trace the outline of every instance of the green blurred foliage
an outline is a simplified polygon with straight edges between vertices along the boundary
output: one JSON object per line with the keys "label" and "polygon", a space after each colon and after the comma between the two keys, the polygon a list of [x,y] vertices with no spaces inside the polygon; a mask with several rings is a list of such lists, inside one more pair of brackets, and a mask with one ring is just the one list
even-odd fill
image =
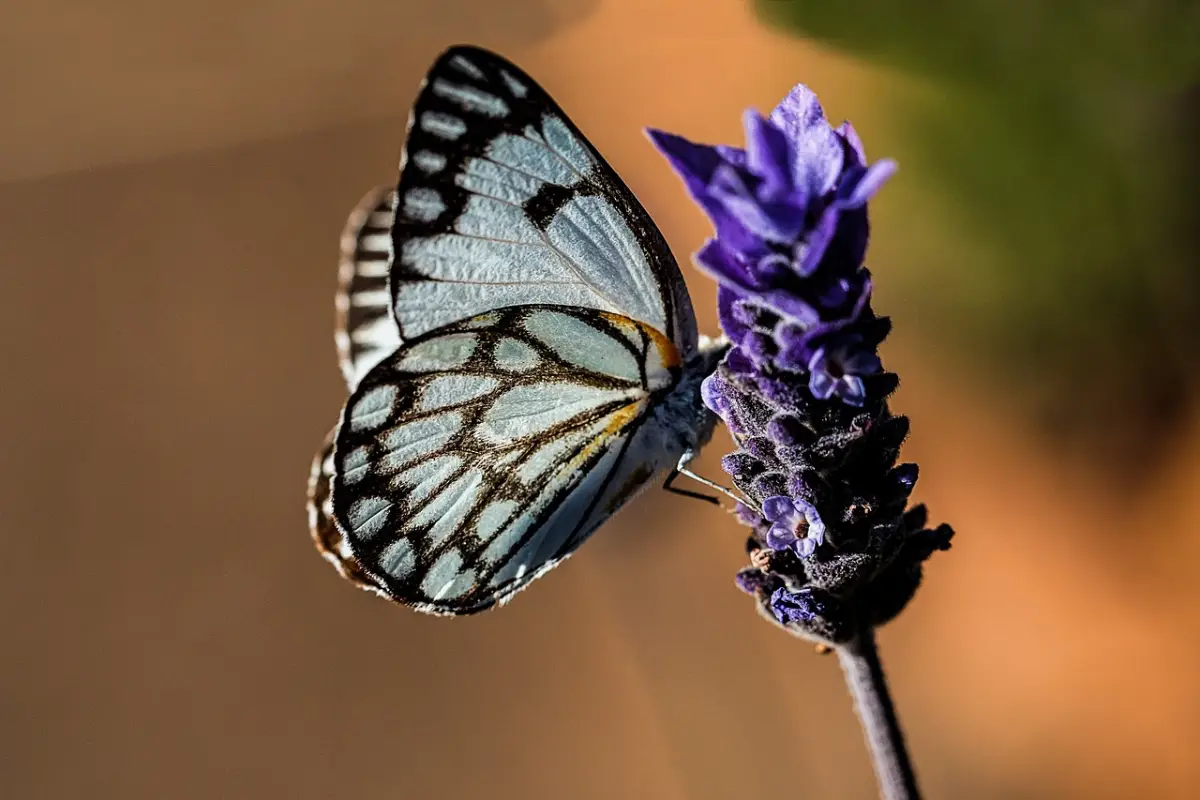
{"label": "green blurred foliage", "polygon": [[909,76],[931,91],[895,99],[889,110],[902,129],[905,164],[942,195],[952,216],[944,222],[965,231],[979,258],[957,246],[937,250],[939,263],[922,265],[921,277],[930,284],[924,305],[940,323],[940,335],[958,343],[1020,401],[1059,432],[1080,434],[1144,465],[1191,407],[1197,383],[1190,376],[1200,361],[1200,274],[1190,212],[1196,185],[1196,85],[1200,78],[1200,3],[1123,0],[964,0],[955,3],[932,0],[757,0],[763,20],[838,47],[849,54]]}

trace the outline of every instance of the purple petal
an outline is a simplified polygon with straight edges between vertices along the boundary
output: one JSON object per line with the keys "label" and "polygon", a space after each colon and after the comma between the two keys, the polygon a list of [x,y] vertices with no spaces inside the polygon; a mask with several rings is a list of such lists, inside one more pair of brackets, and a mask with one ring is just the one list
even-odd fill
{"label": "purple petal", "polygon": [[792,291],[784,289],[772,289],[754,293],[760,300],[773,311],[786,318],[802,325],[814,325],[820,321],[820,313],[808,303],[800,298]]}
{"label": "purple petal", "polygon": [[683,179],[694,196],[700,194],[709,183],[715,170],[725,161],[716,147],[694,143],[680,136],[648,127],[645,132],[657,149],[665,156],[672,167]]}
{"label": "purple petal", "polygon": [[810,556],[816,551],[817,543],[814,539],[808,538],[795,540],[793,547],[797,555],[802,559]]}
{"label": "purple petal", "polygon": [[793,323],[784,323],[777,326],[774,332],[777,340],[782,347],[791,347],[803,345],[807,338],[807,328]]}
{"label": "purple petal", "polygon": [[701,397],[706,407],[722,418],[728,414],[733,405],[733,400],[729,397],[730,391],[725,381],[714,373],[703,380],[701,386]]}
{"label": "purple petal", "polygon": [[758,589],[762,587],[766,580],[766,574],[761,570],[755,567],[751,567],[739,571],[735,577],[735,583],[742,591],[751,594],[755,594]]}
{"label": "purple petal", "polygon": [[819,265],[836,233],[840,210],[834,206],[830,206],[823,211],[814,229],[807,235],[799,248],[800,254],[796,262],[796,268],[801,277],[808,277],[815,273]]}
{"label": "purple petal", "polygon": [[[719,222],[724,218],[731,218],[747,231],[762,240],[783,242],[795,237],[803,227],[803,204],[798,211],[789,194],[780,199],[760,200],[757,189],[752,189],[749,181],[759,182],[756,177],[744,174],[730,164],[722,164],[714,171],[707,193],[706,209],[715,222]],[[727,238],[719,228],[718,237]]]}
{"label": "purple petal", "polygon": [[796,499],[796,504],[802,503],[806,506],[804,514],[808,524],[807,538],[808,538],[819,544],[824,542],[826,527],[816,508],[802,500]]}
{"label": "purple petal", "polygon": [[874,163],[846,187],[839,187],[839,205],[846,208],[856,208],[865,204],[898,169],[897,163],[890,159],[882,159]]}
{"label": "purple petal", "polygon": [[761,516],[757,510],[751,508],[743,502],[738,501],[735,506],[735,514],[739,520],[743,524],[749,527],[755,527],[761,522]]}
{"label": "purple petal", "polygon": [[747,155],[745,150],[738,147],[726,145],[716,145],[715,149],[722,158],[736,167],[741,168],[745,168],[747,163]]}
{"label": "purple petal", "polygon": [[745,319],[745,305],[742,301],[742,296],[736,291],[724,285],[719,284],[717,295],[718,317],[721,328],[734,345],[740,345],[744,337],[751,329],[750,320]]}
{"label": "purple petal", "polygon": [[797,84],[773,110],[769,119],[793,141],[802,139],[816,129],[829,128],[822,107],[816,94],[803,84]]}
{"label": "purple petal", "polygon": [[783,289],[764,289],[757,285],[757,280],[746,267],[718,238],[707,242],[694,256],[695,266],[718,282],[745,297],[757,299],[776,313],[806,325],[814,324],[820,320],[819,313],[793,292]]}
{"label": "purple petal", "polygon": [[728,286],[743,295],[754,293],[757,288],[756,278],[745,264],[718,239],[708,240],[694,256],[694,261],[698,268],[707,273],[721,284]]}
{"label": "purple petal", "polygon": [[742,349],[752,361],[762,364],[766,363],[776,355],[778,349],[773,339],[766,334],[756,331],[750,331],[743,340]]}
{"label": "purple petal", "polygon": [[780,495],[776,495],[765,500],[763,504],[763,516],[768,520],[772,522],[776,522],[783,519],[788,518],[795,513],[795,507],[790,497]]}
{"label": "purple petal", "polygon": [[842,140],[825,121],[823,111],[815,94],[802,84],[796,86],[772,112],[770,120],[781,129],[795,148],[793,171],[794,186],[811,198],[822,196],[833,188],[842,169],[844,154]]}
{"label": "purple petal", "polygon": [[799,593],[792,593],[781,587],[772,594],[769,602],[771,610],[779,622],[786,624],[802,622],[809,622],[816,618],[817,614],[824,610],[822,604],[814,602],[810,590],[803,590]]}
{"label": "purple petal", "polygon": [[864,165],[866,162],[866,156],[864,147],[860,138],[850,122],[846,121],[835,130],[846,142],[855,158],[856,165]]}
{"label": "purple petal", "polygon": [[857,407],[862,406],[866,396],[865,391],[865,387],[862,379],[855,375],[845,375],[837,382],[836,389],[838,396],[846,403]]}
{"label": "purple petal", "polygon": [[734,375],[750,375],[755,371],[754,366],[745,355],[740,348],[735,348],[730,350],[725,359],[725,365]]}
{"label": "purple petal", "polygon": [[743,119],[747,142],[747,168],[764,182],[758,194],[762,199],[778,199],[791,189],[791,150],[784,132],[752,109],[745,111]]}
{"label": "purple petal", "polygon": [[[882,362],[876,354],[868,350],[862,349],[854,352],[844,360],[844,371],[861,376],[872,375],[880,371],[882,367]],[[859,340],[859,346],[861,346],[861,340]]]}
{"label": "purple petal", "polygon": [[809,385],[809,389],[815,398],[825,400],[830,398],[837,387],[837,381],[827,373],[822,371],[818,371],[810,373]]}
{"label": "purple petal", "polygon": [[767,546],[773,550],[785,550],[792,546],[796,538],[790,527],[782,524],[776,524],[769,529],[765,538]]}

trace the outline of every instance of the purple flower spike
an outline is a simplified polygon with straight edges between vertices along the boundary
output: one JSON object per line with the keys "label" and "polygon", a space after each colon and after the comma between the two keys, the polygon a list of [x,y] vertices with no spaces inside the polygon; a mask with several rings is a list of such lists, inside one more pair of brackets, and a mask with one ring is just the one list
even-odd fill
{"label": "purple flower spike", "polygon": [[850,123],[831,128],[813,91],[797,85],[767,118],[752,109],[744,114],[746,149],[698,144],[657,130],[648,133],[713,223],[715,234],[695,255],[696,265],[718,282],[718,319],[732,346],[702,388],[703,403],[724,421],[738,448],[720,462],[746,500],[738,509],[738,519],[752,529],[750,566],[737,574],[738,587],[755,597],[764,615],[800,635],[831,645],[848,642],[863,625],[877,625],[897,615],[915,592],[924,559],[949,545],[950,528],[924,529],[926,513],[904,510],[917,478],[916,465],[895,465],[909,422],[890,413],[887,400],[899,381],[884,370],[877,351],[891,324],[872,311],[872,281],[864,262],[869,236],[867,203],[897,169],[890,159],[868,164],[862,142]]}
{"label": "purple flower spike", "polygon": [[767,499],[763,505],[763,515],[772,524],[766,535],[766,545],[774,550],[792,549],[801,559],[810,556],[824,540],[825,526],[815,506],[803,499],[784,496],[775,496]]}

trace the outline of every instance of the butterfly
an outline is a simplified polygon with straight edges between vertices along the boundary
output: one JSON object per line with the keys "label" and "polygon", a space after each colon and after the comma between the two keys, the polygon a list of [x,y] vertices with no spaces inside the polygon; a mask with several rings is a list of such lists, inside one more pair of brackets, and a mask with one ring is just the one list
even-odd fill
{"label": "butterfly", "polygon": [[700,385],[727,349],[726,342],[701,338],[681,272],[659,230],[625,184],[545,91],[516,65],[484,49],[456,45],[440,55],[425,78],[410,116],[397,188],[371,191],[352,213],[342,238],[335,342],[350,397],[311,467],[308,510],[311,533],[319,551],[348,581],[422,612],[445,615],[473,614],[504,602],[575,551],[600,525],[659,475],[689,474],[685,464],[710,437],[717,419],[701,404]]}

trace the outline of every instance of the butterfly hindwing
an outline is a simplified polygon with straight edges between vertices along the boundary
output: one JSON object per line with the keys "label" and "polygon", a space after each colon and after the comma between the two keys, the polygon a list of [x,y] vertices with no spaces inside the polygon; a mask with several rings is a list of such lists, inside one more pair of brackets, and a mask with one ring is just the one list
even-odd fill
{"label": "butterfly hindwing", "polygon": [[651,411],[678,379],[678,352],[660,332],[618,315],[562,306],[522,306],[478,315],[407,342],[367,374],[347,403],[336,439],[332,510],[356,564],[393,599],[431,613],[462,614],[480,611],[506,599],[566,556],[660,469],[674,462],[679,448],[659,427]]}
{"label": "butterfly hindwing", "polygon": [[391,315],[389,278],[392,262],[391,230],[394,219],[395,191],[382,186],[368,193],[350,214],[341,237],[337,292],[335,299],[337,318],[335,333],[339,364],[348,387],[352,390],[371,367],[395,350],[400,344],[399,332]]}
{"label": "butterfly hindwing", "polygon": [[374,579],[360,567],[350,550],[347,540],[334,520],[331,493],[334,476],[334,444],[338,430],[336,426],[329,434],[321,448],[315,456],[310,469],[307,500],[307,512],[311,537],[316,548],[325,560],[344,578],[360,588],[386,596],[386,592],[377,587]]}
{"label": "butterfly hindwing", "polygon": [[696,348],[696,323],[679,268],[661,234],[628,188],[543,89],[519,68],[497,55],[472,47],[453,47],[436,60],[414,105],[397,192],[393,244],[395,258],[391,286],[394,316],[402,336],[407,339],[477,313],[517,305],[551,303],[618,313],[664,332],[686,360]]}

